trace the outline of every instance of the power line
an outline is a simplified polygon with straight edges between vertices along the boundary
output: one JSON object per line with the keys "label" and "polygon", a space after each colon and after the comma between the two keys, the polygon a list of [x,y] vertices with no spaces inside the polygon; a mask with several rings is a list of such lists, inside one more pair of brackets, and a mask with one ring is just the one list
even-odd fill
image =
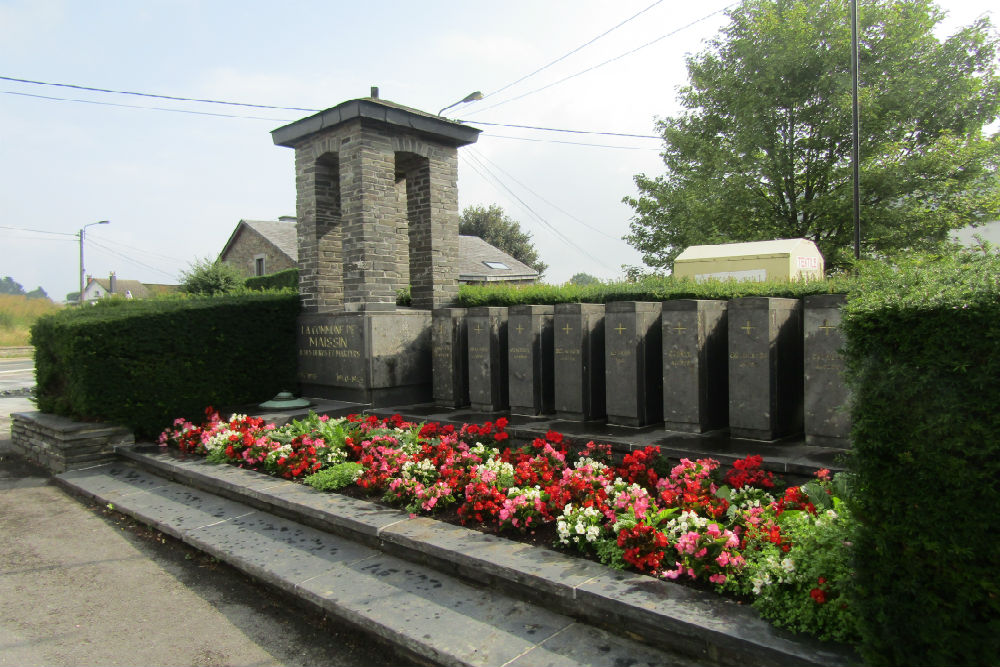
{"label": "power line", "polygon": [[483,137],[506,139],[523,141],[545,143],[551,143],[589,147],[595,147],[615,149],[630,150],[658,151],[661,149],[650,147],[623,146],[578,142],[522,137],[516,137],[505,135],[500,135],[489,133],[484,133]]}
{"label": "power line", "polygon": [[0,226],[0,229],[12,230],[17,231],[23,231],[62,236],[70,236],[78,239],[78,234],[73,234],[57,232],[51,232],[53,231],[35,229],[15,227],[9,226]]}
{"label": "power line", "polygon": [[657,0],[655,2],[639,12],[621,22],[585,43],[566,53],[545,65],[522,77],[502,87],[483,96],[484,100],[509,88],[539,73],[590,45],[648,11],[664,0]]}
{"label": "power line", "polygon": [[262,120],[277,122],[290,122],[290,119],[282,119],[242,115],[167,108],[125,104],[81,99],[39,95],[14,91],[0,91],[0,93],[48,100],[57,101],[63,101],[126,108],[161,111],[228,118],[236,118]]}
{"label": "power line", "polygon": [[473,153],[481,160],[490,164],[512,181],[529,192],[548,205],[584,226],[612,240],[619,241],[619,239],[606,233],[602,230],[587,223],[555,204],[551,202],[530,188],[519,181],[508,172],[494,162],[490,160],[480,153],[469,147],[469,151]]}
{"label": "power line", "polygon": [[322,110],[309,108],[277,106],[210,99],[192,98],[140,92],[116,90],[65,83],[55,83],[4,76],[0,76],[0,80],[4,80],[35,85],[62,87],[102,93],[137,96],[172,100],[247,107],[266,109],[303,111],[312,112],[317,112]]}
{"label": "power line", "polygon": [[176,274],[172,274],[168,272],[148,264],[146,264],[115,250],[99,242],[89,239],[88,240],[89,244],[112,254],[141,267],[152,270],[169,277],[172,279],[176,279]]}
{"label": "power line", "polygon": [[[595,262],[610,270],[614,270],[601,260],[590,253],[570,239],[536,211],[512,190],[484,164],[473,155],[467,155],[461,152],[459,156],[466,160],[484,180],[490,180],[483,176],[483,171],[492,178],[493,182],[501,187],[532,215],[549,231],[566,244],[574,248]],[[482,171],[475,169],[474,161]]]}
{"label": "power line", "polygon": [[666,38],[676,34],[733,7],[735,3],[713,12],[626,52],[563,78],[517,96],[503,100],[492,105],[471,111],[467,115],[473,115],[534,94],[565,82],[633,54]]}
{"label": "power line", "polygon": [[535,130],[544,131],[607,136],[650,139],[662,140],[663,136],[657,135],[635,134],[627,133],[598,131],[582,130],[544,127],[528,125],[495,123],[493,122],[486,122],[468,121],[481,125]]}

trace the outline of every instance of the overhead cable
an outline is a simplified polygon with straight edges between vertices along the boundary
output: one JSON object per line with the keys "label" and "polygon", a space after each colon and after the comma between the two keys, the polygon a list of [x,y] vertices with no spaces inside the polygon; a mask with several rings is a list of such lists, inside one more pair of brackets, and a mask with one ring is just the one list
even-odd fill
{"label": "overhead cable", "polygon": [[57,101],[63,101],[127,108],[170,112],[219,117],[264,120],[275,122],[289,122],[289,119],[281,119],[262,117],[209,112],[161,107],[155,107],[107,102],[74,98],[65,98],[39,95],[14,91],[0,91],[0,93]]}

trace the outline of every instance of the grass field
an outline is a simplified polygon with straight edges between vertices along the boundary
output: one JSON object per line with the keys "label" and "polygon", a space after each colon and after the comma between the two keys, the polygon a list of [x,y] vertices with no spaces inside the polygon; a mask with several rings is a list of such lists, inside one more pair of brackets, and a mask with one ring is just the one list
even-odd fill
{"label": "grass field", "polygon": [[47,299],[29,299],[22,295],[0,294],[0,347],[17,347],[30,345],[30,326],[40,317],[49,313],[55,312],[62,307]]}

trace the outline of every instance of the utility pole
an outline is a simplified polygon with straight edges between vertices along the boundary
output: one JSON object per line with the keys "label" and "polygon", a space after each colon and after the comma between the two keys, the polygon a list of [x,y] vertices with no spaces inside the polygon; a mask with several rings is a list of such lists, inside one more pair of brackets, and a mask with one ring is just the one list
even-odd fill
{"label": "utility pole", "polygon": [[78,304],[82,305],[83,301],[83,294],[85,287],[84,243],[85,237],[85,229],[90,226],[105,224],[109,224],[110,221],[106,220],[85,224],[80,230],[78,235],[79,239],[79,246],[80,258],[79,262],[80,276],[80,287],[78,299]]}

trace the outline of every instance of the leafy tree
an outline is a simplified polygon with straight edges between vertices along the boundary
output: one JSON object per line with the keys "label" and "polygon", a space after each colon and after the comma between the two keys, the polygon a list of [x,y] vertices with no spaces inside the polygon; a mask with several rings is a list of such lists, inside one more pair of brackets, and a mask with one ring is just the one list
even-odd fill
{"label": "leafy tree", "polygon": [[216,295],[242,291],[244,287],[245,277],[238,268],[230,264],[216,260],[206,259],[196,259],[191,265],[188,271],[182,272],[180,291],[189,294]]}
{"label": "leafy tree", "polygon": [[43,288],[40,286],[34,290],[26,294],[26,297],[30,299],[50,299],[48,295]]}
{"label": "leafy tree", "polygon": [[80,294],[79,290],[74,292],[66,293],[65,300],[68,303],[75,303],[79,301]]}
{"label": "leafy tree", "polygon": [[[679,91],[684,113],[657,121],[665,142],[666,174],[653,178],[641,174],[634,177],[641,195],[624,199],[635,211],[626,241],[642,252],[649,267],[668,267],[685,247],[696,244],[802,237],[815,241],[832,267],[848,262],[853,248],[851,129],[850,27],[847,0],[747,0],[729,12],[731,22],[705,51],[688,58],[689,85]],[[985,17],[940,42],[932,32],[944,15],[930,0],[863,0],[859,1],[862,252],[872,257],[912,248],[931,248],[945,240],[949,230],[995,218],[1000,211],[1000,135],[985,136],[982,128],[997,119],[1000,102],[997,62],[998,37]]]}
{"label": "leafy tree", "polygon": [[15,281],[11,277],[7,276],[0,280],[0,294],[24,295],[25,293],[23,286]]}
{"label": "leafy tree", "polygon": [[461,214],[459,234],[476,236],[538,271],[539,275],[543,274],[548,265],[540,260],[537,252],[532,243],[530,233],[521,231],[519,223],[508,217],[499,205],[493,204],[486,208],[479,206],[471,206],[464,209]]}
{"label": "leafy tree", "polygon": [[599,283],[601,281],[596,277],[585,272],[581,272],[572,276],[568,282],[574,285],[581,285],[581,286]]}

